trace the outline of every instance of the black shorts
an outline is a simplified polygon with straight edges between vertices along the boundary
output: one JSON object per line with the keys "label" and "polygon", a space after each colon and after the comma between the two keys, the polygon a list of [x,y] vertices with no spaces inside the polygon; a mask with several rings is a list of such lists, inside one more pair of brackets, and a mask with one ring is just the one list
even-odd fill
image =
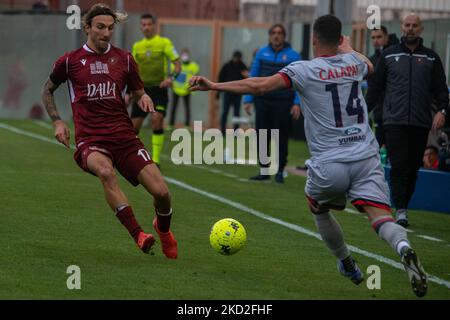
{"label": "black shorts", "polygon": [[[161,88],[157,86],[152,87],[144,87],[145,92],[149,95],[153,102],[156,111],[162,113],[165,118],[168,102],[168,88]],[[139,107],[136,102],[133,102],[132,110],[131,114],[131,118],[145,118],[149,113],[142,111]]]}

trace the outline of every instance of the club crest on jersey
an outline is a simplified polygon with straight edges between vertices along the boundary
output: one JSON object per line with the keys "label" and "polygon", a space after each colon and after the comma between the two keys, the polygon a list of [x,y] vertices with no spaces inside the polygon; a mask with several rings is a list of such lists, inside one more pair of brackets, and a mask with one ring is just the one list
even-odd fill
{"label": "club crest on jersey", "polygon": [[116,57],[113,57],[109,58],[108,62],[112,65],[116,64],[118,60],[118,58]]}
{"label": "club crest on jersey", "polygon": [[107,81],[107,82],[100,83],[96,84],[88,84],[87,87],[87,95],[89,99],[87,100],[91,101],[101,99],[114,99],[116,96],[116,86],[114,82]]}
{"label": "club crest on jersey", "polygon": [[81,59],[80,62],[81,62],[84,67],[87,61],[86,59]]}
{"label": "club crest on jersey", "polygon": [[90,66],[90,72],[92,75],[97,74],[109,74],[109,72],[108,65],[99,61],[94,62],[96,63],[91,63]]}

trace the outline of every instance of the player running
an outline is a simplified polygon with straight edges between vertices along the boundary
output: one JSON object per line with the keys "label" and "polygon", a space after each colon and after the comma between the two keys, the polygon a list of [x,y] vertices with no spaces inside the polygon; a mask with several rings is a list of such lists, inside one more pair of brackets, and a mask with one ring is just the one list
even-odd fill
{"label": "player running", "polygon": [[[151,98],[155,105],[156,113],[151,114],[152,140],[152,156],[153,160],[159,167],[160,163],[160,155],[162,151],[164,143],[164,118],[166,114],[168,103],[168,87],[172,86],[172,81],[176,78],[181,71],[181,64],[179,56],[170,39],[159,36],[156,32],[156,18],[150,14],[145,14],[141,16],[140,25],[144,38],[133,45],[132,53],[139,67],[139,72],[145,87],[145,91]],[[135,103],[133,103],[131,117],[135,130],[138,133],[147,114]],[[166,77],[167,71],[169,67],[168,60],[174,63],[174,70],[170,76]]]}
{"label": "player running", "polygon": [[299,92],[302,98],[302,109],[305,120],[305,128],[311,159],[307,160],[308,174],[305,190],[310,209],[314,216],[316,225],[326,245],[337,258],[339,271],[357,285],[363,281],[363,275],[351,255],[343,237],[343,231],[329,209],[344,210],[348,198],[358,210],[367,214],[373,228],[400,256],[411,283],[414,293],[421,298],[427,292],[427,278],[416,254],[408,241],[406,230],[391,217],[389,191],[380,162],[378,151],[378,144],[368,124],[367,108],[361,92],[360,84],[364,77],[373,71],[373,66],[367,58],[356,52],[350,47],[348,38],[341,36],[342,25],[338,18],[329,14],[316,19],[313,27],[313,41],[315,60],[293,62],[277,74],[270,77],[251,78],[243,80],[221,83],[214,83],[203,77],[195,76],[191,79],[192,90],[215,90],[231,92],[237,94],[262,94],[275,90],[293,87]]}
{"label": "player running", "polygon": [[74,120],[76,148],[74,159],[82,169],[98,177],[103,185],[106,201],[142,251],[148,253],[155,241],[153,235],[145,233],[136,220],[127,198],[120,188],[115,172],[115,168],[134,186],[141,184],[154,198],[155,216],[153,225],[159,236],[164,254],[171,259],[177,258],[177,243],[170,229],[172,211],[169,191],[159,171],[140,140],[136,136],[124,102],[125,92],[129,89],[142,112],[154,112],[153,102],[145,92],[134,60],[130,53],[115,47],[110,44],[115,25],[126,19],[126,14],[114,12],[105,4],[95,4],[83,18],[84,29],[87,35],[87,42],[81,48],[65,54],[56,61],[53,70],[44,86],[42,99],[55,128],[55,138],[69,148],[70,133],[68,127],[61,119],[55,105],[53,94],[60,84],[67,81]]}

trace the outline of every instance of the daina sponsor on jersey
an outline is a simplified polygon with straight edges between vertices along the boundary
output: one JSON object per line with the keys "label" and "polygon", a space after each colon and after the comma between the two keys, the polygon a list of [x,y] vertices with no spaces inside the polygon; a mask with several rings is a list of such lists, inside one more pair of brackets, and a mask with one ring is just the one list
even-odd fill
{"label": "daina sponsor on jersey", "polygon": [[114,82],[106,81],[108,82],[104,82],[96,84],[87,84],[87,91],[88,101],[100,100],[107,99],[115,99],[116,97],[116,85]]}

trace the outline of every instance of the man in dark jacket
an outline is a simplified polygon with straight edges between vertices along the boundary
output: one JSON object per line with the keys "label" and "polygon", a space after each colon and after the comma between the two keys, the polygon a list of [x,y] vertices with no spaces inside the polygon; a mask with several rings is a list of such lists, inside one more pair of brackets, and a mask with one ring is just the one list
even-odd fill
{"label": "man in dark jacket", "polygon": [[[231,60],[224,64],[219,73],[219,82],[223,82],[239,80],[246,78],[248,75],[248,70],[247,66],[243,63],[242,58],[242,53],[239,51],[235,51]],[[234,94],[225,92],[223,98],[223,106],[221,118],[221,130],[224,135],[225,133],[227,118],[231,106],[234,109],[233,116],[238,118],[240,115],[241,99],[241,95]],[[239,127],[237,123],[234,126],[235,131]]]}
{"label": "man in dark jacket", "polygon": [[[398,37],[394,34],[389,35],[386,27],[381,25],[380,29],[373,29],[371,32],[371,36],[372,44],[375,49],[375,53],[371,56],[369,58],[375,68],[381,56],[382,52],[391,46],[399,43]],[[384,94],[379,97],[377,103],[373,110],[373,116],[375,131],[376,138],[381,148],[385,148],[385,143],[382,113]],[[370,76],[367,80],[367,83],[369,87],[373,84]]]}
{"label": "man in dark jacket", "polygon": [[[407,214],[408,204],[414,192],[418,170],[421,164],[430,128],[437,130],[443,127],[449,109],[448,91],[444,69],[440,58],[434,51],[423,46],[423,41],[420,36],[423,30],[422,22],[417,15],[412,14],[405,17],[401,26],[403,36],[400,44],[391,47],[383,52],[372,79],[373,83],[369,88],[366,99],[369,111],[374,108],[379,97],[385,91],[383,107],[383,122],[389,158],[392,166],[391,173],[391,184],[392,200],[396,210],[396,217],[397,223],[405,227],[409,226]],[[433,99],[438,107],[438,112],[432,117],[431,103]]]}

